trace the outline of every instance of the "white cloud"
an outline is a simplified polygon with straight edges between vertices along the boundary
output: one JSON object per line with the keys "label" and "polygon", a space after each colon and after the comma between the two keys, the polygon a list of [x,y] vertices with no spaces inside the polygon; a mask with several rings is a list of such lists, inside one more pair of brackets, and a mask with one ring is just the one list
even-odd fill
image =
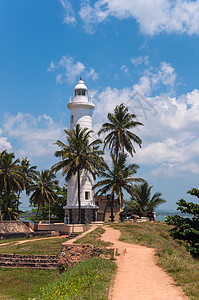
{"label": "white cloud", "polygon": [[48,67],[48,71],[57,71],[58,73],[56,77],[56,79],[57,83],[61,84],[65,82],[73,83],[75,82],[77,77],[85,73],[87,78],[92,78],[90,79],[95,80],[98,78],[98,74],[95,72],[94,68],[90,67],[87,71],[85,65],[81,62],[79,61],[75,62],[73,57],[69,56],[63,56],[59,62],[55,63],[52,61],[49,68]]}
{"label": "white cloud", "polygon": [[64,10],[64,20],[63,22],[67,24],[69,24],[69,23],[74,25],[75,24],[76,24],[75,14],[71,4],[70,1],[66,0],[60,0],[60,2]]}
{"label": "white cloud", "polygon": [[192,161],[190,161],[187,163],[182,165],[178,164],[168,164],[164,163],[159,166],[151,171],[150,174],[151,176],[156,177],[165,177],[171,179],[176,179],[177,176],[175,175],[181,176],[179,175],[190,174],[198,174],[199,172],[199,165],[196,163]]}
{"label": "white cloud", "polygon": [[132,56],[131,61],[136,67],[142,64],[147,65],[149,65],[149,57],[147,56],[141,56],[137,57],[133,57]]}
{"label": "white cloud", "polygon": [[91,78],[93,80],[97,80],[99,77],[100,76],[96,73],[94,68],[90,67],[89,72],[88,72],[86,77],[89,78]]}
{"label": "white cloud", "polygon": [[171,93],[171,90],[174,86],[176,79],[176,73],[174,68],[170,64],[166,62],[162,62],[157,70],[154,70],[151,66],[150,68],[145,70],[144,74],[140,79],[137,84],[136,84],[132,87],[139,92],[144,95],[150,95],[153,90],[158,88],[162,85],[166,87],[167,85],[169,88]]}
{"label": "white cloud", "polygon": [[152,170],[151,175],[155,176],[170,177],[174,176],[177,177],[189,173],[194,174],[199,171],[199,167],[196,161],[199,156],[199,90],[196,89],[189,93],[176,97],[172,97],[165,93],[160,92],[159,96],[145,96],[152,94],[160,84],[172,87],[175,82],[176,78],[175,70],[170,64],[163,62],[155,73],[151,71],[146,75],[142,76],[138,83],[131,88],[120,89],[113,89],[109,87],[99,94],[96,103],[95,101],[96,108],[93,116],[94,130],[98,131],[101,126],[106,120],[107,112],[113,112],[116,105],[123,103],[129,106],[130,111],[136,115],[138,120],[146,126],[137,128],[135,131],[143,140],[143,146],[140,150],[138,146],[135,146],[137,152],[134,158],[134,161],[145,166],[149,166]]}
{"label": "white cloud", "polygon": [[3,132],[1,128],[0,131],[0,151],[7,150],[11,150],[12,148],[12,146],[10,142],[9,142],[7,137],[3,137],[2,134]]}
{"label": "white cloud", "polygon": [[6,115],[6,120],[3,125],[3,132],[9,139],[13,141],[13,146],[15,143],[15,150],[16,156],[20,157],[37,158],[45,158],[49,156],[53,156],[56,149],[55,145],[52,144],[62,137],[62,129],[59,124],[55,123],[52,118],[46,115],[41,115],[37,117],[37,118],[30,114],[26,114],[19,112],[16,116],[10,115]]}
{"label": "white cloud", "polygon": [[[98,0],[96,1],[82,0],[79,12],[80,19],[84,22],[85,28],[88,32],[92,32],[92,25],[98,23],[105,21],[109,17],[115,17],[119,19],[134,18],[138,22],[140,29],[144,34],[153,35],[162,32],[172,33],[173,32],[180,33],[185,33],[190,35],[199,33],[199,1],[181,0],[174,1],[170,0],[130,0],[117,1],[119,0]],[[69,1],[65,1],[63,2],[69,3]]]}
{"label": "white cloud", "polygon": [[125,66],[127,65],[122,65],[120,69],[127,75],[129,74],[129,69]]}

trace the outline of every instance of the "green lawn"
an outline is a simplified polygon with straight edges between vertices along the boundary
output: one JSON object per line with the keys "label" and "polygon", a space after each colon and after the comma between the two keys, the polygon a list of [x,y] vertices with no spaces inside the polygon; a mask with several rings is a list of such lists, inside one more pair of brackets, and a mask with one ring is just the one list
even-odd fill
{"label": "green lawn", "polygon": [[39,270],[11,268],[0,268],[0,299],[4,300],[11,299],[28,300],[28,298],[37,297],[40,292],[40,288],[55,280],[57,272],[56,270]]}
{"label": "green lawn", "polygon": [[173,278],[177,284],[181,286],[181,287],[188,297],[192,300],[199,300],[199,260],[194,259],[185,249],[183,245],[177,241],[172,239],[169,235],[169,226],[163,222],[158,221],[156,222],[147,222],[130,224],[125,223],[123,224],[113,225],[115,228],[120,230],[122,234],[120,240],[126,242],[133,243],[145,246],[150,247],[156,248],[157,258],[158,264],[166,270]]}
{"label": "green lawn", "polygon": [[[0,268],[0,300],[19,299],[52,299],[63,299],[61,293],[69,296],[70,297],[65,299],[82,299],[89,300],[108,299],[108,292],[111,279],[115,272],[116,266],[114,262],[100,258],[93,258],[82,262],[78,265],[68,270],[60,275],[59,279],[56,279],[57,271],[55,270],[42,270],[22,269]],[[25,243],[21,245],[15,245],[11,244],[6,246],[0,246],[0,253],[31,254],[57,254],[60,250],[60,246],[67,238],[53,238],[51,239],[43,240]],[[77,243],[90,243],[97,247],[101,247],[105,249],[110,243],[101,242],[99,238],[104,231],[100,226],[93,232],[87,235],[82,239],[77,241]],[[55,291],[58,286],[59,293]],[[41,292],[40,288],[44,288],[43,292]]]}
{"label": "green lawn", "polygon": [[[13,268],[0,268],[0,300],[7,299],[22,299],[26,300],[30,297],[36,297],[40,292],[40,288],[46,285],[56,279],[57,271],[55,270],[40,270]],[[0,246],[0,253],[25,254],[48,255],[58,254],[60,251],[60,246],[67,238],[51,238],[49,239],[31,242],[29,242],[19,245],[8,244],[7,246]]]}
{"label": "green lawn", "polygon": [[22,244],[18,245],[10,244],[4,246],[0,246],[0,253],[20,254],[43,255],[50,255],[57,254],[60,252],[60,248],[61,244],[62,243],[66,241],[66,238],[50,238],[48,239],[43,240],[29,242]]}

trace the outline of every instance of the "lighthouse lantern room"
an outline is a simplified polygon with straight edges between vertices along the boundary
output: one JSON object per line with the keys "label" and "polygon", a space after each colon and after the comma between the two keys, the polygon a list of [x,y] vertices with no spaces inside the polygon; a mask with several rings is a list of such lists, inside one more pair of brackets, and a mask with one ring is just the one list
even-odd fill
{"label": "lighthouse lantern room", "polygon": [[[71,97],[67,106],[71,110],[70,122],[70,130],[72,130],[76,124],[79,124],[81,128],[87,128],[92,131],[92,118],[91,113],[95,106],[92,102],[92,96],[89,100],[88,95],[88,89],[84,83],[81,77],[74,89],[74,98],[72,102]],[[96,219],[97,206],[95,204],[94,198],[94,194],[92,188],[94,182],[92,176],[88,172],[82,171],[81,178],[81,193],[80,197],[81,205],[81,223],[91,223],[91,221],[95,221]],[[77,176],[73,175],[71,179],[68,181],[67,194],[67,204],[64,208],[65,212],[65,223],[76,224],[78,220],[78,204],[77,181]]]}

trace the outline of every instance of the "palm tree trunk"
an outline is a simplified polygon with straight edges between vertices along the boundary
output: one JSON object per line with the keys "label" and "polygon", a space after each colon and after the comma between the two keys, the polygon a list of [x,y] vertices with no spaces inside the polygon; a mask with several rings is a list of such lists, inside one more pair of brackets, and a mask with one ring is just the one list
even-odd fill
{"label": "palm tree trunk", "polygon": [[81,208],[80,193],[80,171],[78,167],[77,174],[78,188],[78,224],[82,223],[81,222]]}
{"label": "palm tree trunk", "polygon": [[17,198],[17,214],[19,217],[19,202],[21,191],[22,190],[19,190]]}
{"label": "palm tree trunk", "polygon": [[38,207],[35,219],[34,228],[34,230],[38,229],[36,227],[36,223],[39,211],[40,207],[39,203],[38,206]]}
{"label": "palm tree trunk", "polygon": [[5,190],[5,220],[8,220],[9,215],[8,210],[8,197],[6,189]]}
{"label": "palm tree trunk", "polygon": [[107,208],[110,202],[110,199],[108,199],[107,203],[104,210],[103,217],[103,221],[105,221],[105,217]]}
{"label": "palm tree trunk", "polygon": [[111,204],[111,222],[114,222],[113,207],[114,205],[114,191],[111,196],[111,201],[112,199]]}

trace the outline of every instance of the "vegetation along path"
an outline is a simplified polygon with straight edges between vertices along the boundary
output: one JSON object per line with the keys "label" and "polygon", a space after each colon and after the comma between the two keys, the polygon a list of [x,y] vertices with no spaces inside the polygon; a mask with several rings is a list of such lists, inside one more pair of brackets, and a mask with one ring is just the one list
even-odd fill
{"label": "vegetation along path", "polygon": [[150,300],[169,300],[167,299],[183,300],[188,299],[179,287],[177,287],[171,277],[164,272],[156,263],[155,253],[155,249],[149,248],[142,246],[127,243],[119,241],[120,231],[107,226],[103,228],[107,231],[101,236],[104,241],[113,243],[114,247],[120,255],[116,255],[116,263],[118,268],[116,276],[111,291],[110,289],[109,298],[111,300],[141,299]]}

